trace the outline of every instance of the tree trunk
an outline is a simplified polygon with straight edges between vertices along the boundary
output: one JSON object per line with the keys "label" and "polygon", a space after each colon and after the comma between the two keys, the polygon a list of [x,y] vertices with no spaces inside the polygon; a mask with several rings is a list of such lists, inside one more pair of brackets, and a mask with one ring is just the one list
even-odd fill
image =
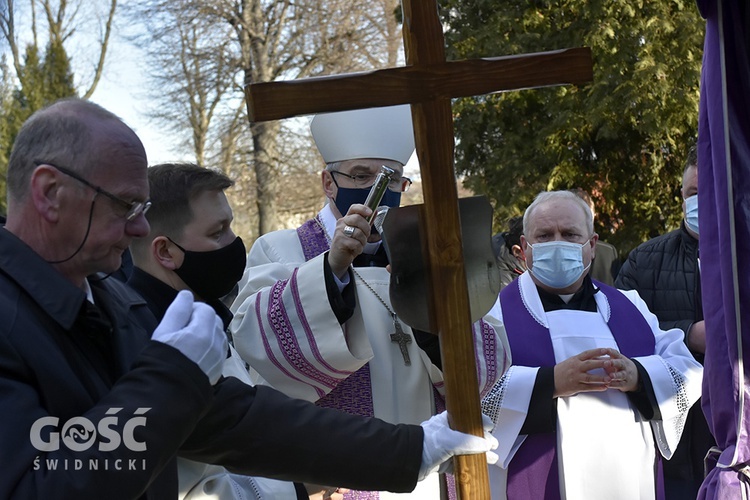
{"label": "tree trunk", "polygon": [[252,123],[251,128],[254,150],[254,170],[256,178],[256,202],[258,213],[258,236],[278,229],[278,220],[276,202],[276,198],[278,186],[278,170],[276,166],[278,162],[277,146],[276,141],[279,135],[280,122],[267,122],[265,123]]}

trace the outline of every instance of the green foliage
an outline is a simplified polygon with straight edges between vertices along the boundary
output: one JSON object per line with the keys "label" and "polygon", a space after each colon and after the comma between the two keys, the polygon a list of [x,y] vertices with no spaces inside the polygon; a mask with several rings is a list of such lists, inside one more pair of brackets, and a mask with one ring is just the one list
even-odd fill
{"label": "green foliage", "polygon": [[73,75],[70,65],[70,61],[61,40],[54,40],[48,44],[46,51],[42,67],[44,75],[42,82],[43,87],[45,91],[43,98],[45,105],[61,98],[71,97],[76,95],[76,91],[73,80]]}
{"label": "green foliage", "polygon": [[[0,112],[0,192],[5,193],[5,183],[8,160],[14,140],[24,121],[35,111],[59,99],[76,95],[69,59],[61,41],[53,39],[47,46],[44,57],[40,58],[38,47],[32,44],[27,45],[20,73],[17,77],[18,84],[14,86],[7,63],[2,59],[2,81],[0,85],[0,101],[2,105]],[[5,213],[7,208],[4,195],[0,199],[0,213]]]}
{"label": "green foliage", "polygon": [[447,0],[443,5],[449,59],[461,59],[517,54],[583,46],[591,47],[594,61],[594,82],[581,87],[568,86],[512,92],[459,100],[454,105],[456,129],[456,164],[458,172],[465,175],[468,186],[492,199],[499,230],[508,217],[522,212],[540,190],[581,187],[591,193],[596,206],[599,237],[617,246],[622,256],[643,240],[677,227],[681,218],[680,186],[684,159],[697,134],[698,98],[704,24],[693,3],[674,0],[586,0],[508,0],[501,5],[489,0]]}

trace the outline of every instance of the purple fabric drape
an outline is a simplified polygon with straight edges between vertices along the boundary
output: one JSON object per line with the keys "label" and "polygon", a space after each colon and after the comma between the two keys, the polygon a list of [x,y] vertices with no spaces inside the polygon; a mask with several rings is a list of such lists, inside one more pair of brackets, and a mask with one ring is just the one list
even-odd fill
{"label": "purple fabric drape", "polygon": [[750,493],[750,479],[744,470],[750,462],[750,285],[750,3],[746,0],[698,0],[699,9],[707,22],[702,71],[698,142],[700,254],[707,350],[705,360],[702,406],[718,446],[707,462],[709,472],[699,492],[699,499],[746,499]]}

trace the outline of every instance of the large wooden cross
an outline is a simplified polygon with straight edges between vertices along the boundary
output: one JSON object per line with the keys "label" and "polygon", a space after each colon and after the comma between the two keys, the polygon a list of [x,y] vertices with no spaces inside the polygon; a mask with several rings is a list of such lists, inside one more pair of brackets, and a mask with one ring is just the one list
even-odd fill
{"label": "large wooden cross", "polygon": [[[257,83],[245,87],[250,121],[275,120],[299,115],[405,104],[411,104],[416,146],[423,185],[424,205],[422,233],[426,238],[428,279],[432,293],[430,300],[430,322],[438,333],[441,347],[447,406],[452,428],[479,436],[483,435],[467,287],[462,248],[456,184],[453,163],[454,138],[451,99],[506,90],[565,84],[582,84],[592,79],[591,50],[584,48],[486,59],[446,62],[443,33],[435,0],[402,0],[404,41],[407,66],[363,73],[278,82]],[[490,499],[486,461],[483,455],[466,455],[455,459],[454,470],[460,499]]]}

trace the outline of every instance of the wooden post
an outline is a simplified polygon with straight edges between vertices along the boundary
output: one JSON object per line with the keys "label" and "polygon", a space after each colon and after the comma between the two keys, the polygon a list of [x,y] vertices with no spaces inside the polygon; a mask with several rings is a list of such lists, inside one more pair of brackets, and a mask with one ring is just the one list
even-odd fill
{"label": "wooden post", "polygon": [[[441,97],[430,101],[413,104],[412,109],[416,149],[421,168],[424,205],[421,231],[426,240],[427,253],[428,285],[433,292],[429,301],[430,323],[435,326],[439,337],[446,396],[446,406],[453,429],[482,437],[483,432],[468,293],[462,246],[457,190],[453,165],[454,137],[451,103],[449,98]],[[444,40],[436,5],[432,2],[406,0],[402,3],[404,18],[404,39],[407,65],[426,66],[445,63]],[[491,499],[486,458],[482,455],[465,455],[454,458],[454,471],[459,499]]]}

